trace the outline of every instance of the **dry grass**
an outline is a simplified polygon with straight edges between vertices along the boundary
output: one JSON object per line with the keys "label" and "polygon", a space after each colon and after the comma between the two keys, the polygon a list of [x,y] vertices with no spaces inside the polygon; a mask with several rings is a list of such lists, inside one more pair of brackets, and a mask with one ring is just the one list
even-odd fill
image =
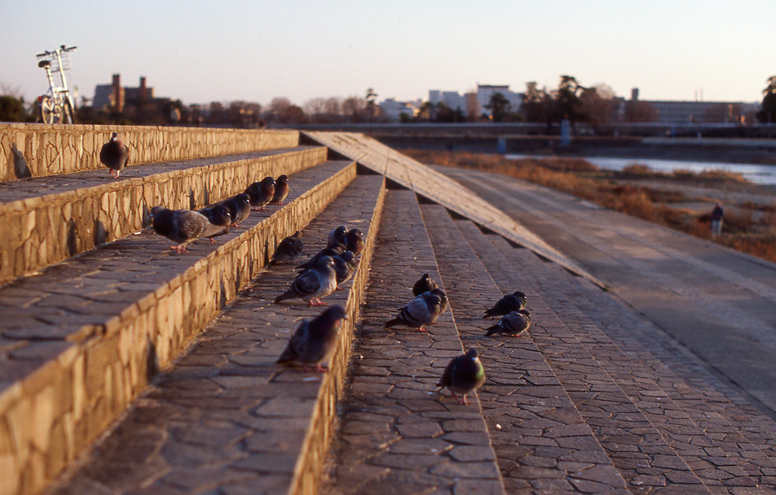
{"label": "dry grass", "polygon": [[[611,177],[626,178],[669,177],[674,180],[705,182],[745,182],[740,174],[707,171],[699,173],[679,170],[669,174],[656,173],[645,165],[635,163],[618,172],[603,172],[585,160],[555,157],[510,160],[500,155],[421,150],[403,150],[404,153],[421,162],[493,172],[528,181],[568,193],[604,207],[685,232],[706,239],[710,239],[710,214],[698,216],[687,210],[672,208],[666,204],[681,202],[685,199],[681,193],[625,184],[619,184]],[[746,253],[776,262],[776,238],[773,227],[776,223],[776,209],[757,207],[765,212],[764,219],[758,222],[754,221],[751,212],[740,214],[725,214],[724,235],[713,240],[722,244]]]}

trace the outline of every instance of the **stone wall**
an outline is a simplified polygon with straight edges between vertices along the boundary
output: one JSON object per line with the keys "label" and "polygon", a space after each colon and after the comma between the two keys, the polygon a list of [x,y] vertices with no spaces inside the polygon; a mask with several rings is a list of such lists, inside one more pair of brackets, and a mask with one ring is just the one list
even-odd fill
{"label": "stone wall", "polygon": [[112,132],[119,132],[122,140],[130,149],[130,166],[139,164],[163,162],[232,154],[271,149],[290,148],[298,145],[299,131],[238,130],[233,129],[139,126],[20,124],[19,124],[0,124],[0,182],[29,177],[38,177],[104,168],[99,159],[99,153],[103,144],[109,140]]}

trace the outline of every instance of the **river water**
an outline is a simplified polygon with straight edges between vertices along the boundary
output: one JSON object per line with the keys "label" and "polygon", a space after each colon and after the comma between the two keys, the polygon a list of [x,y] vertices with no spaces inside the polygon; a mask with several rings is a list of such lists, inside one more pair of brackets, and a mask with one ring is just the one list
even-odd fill
{"label": "river water", "polygon": [[[688,161],[653,159],[629,158],[588,157],[582,157],[602,169],[613,170],[620,170],[635,163],[645,165],[654,171],[663,172],[671,172],[675,170],[687,170],[693,172],[702,172],[708,170],[722,170],[741,174],[745,179],[752,183],[767,185],[776,185],[776,166],[768,165],[711,162],[699,161]],[[516,159],[527,157],[538,158],[543,156],[519,155],[506,155],[507,158]]]}

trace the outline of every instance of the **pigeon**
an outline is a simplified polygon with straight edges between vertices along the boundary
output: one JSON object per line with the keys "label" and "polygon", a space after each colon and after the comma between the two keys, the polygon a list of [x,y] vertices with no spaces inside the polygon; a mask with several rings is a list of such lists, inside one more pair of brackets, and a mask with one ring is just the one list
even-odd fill
{"label": "pigeon", "polygon": [[522,310],[512,312],[502,317],[498,323],[488,328],[485,335],[488,336],[495,334],[500,334],[504,333],[513,336],[517,336],[525,332],[530,328],[531,322],[531,316],[529,311],[525,309],[520,309]]}
{"label": "pigeon", "polygon": [[431,294],[439,296],[441,301],[440,304],[441,309],[440,314],[444,313],[447,308],[448,304],[448,298],[445,292],[442,289],[436,288],[428,292]]}
{"label": "pigeon", "polygon": [[331,231],[328,237],[327,243],[327,247],[334,247],[340,244],[347,245],[346,236],[348,230],[345,225],[340,225],[340,226]]}
{"label": "pigeon", "polygon": [[279,303],[284,300],[299,298],[308,302],[310,306],[326,305],[320,299],[332,293],[337,288],[336,275],[334,268],[334,260],[329,256],[323,256],[318,261],[315,267],[304,272],[294,279],[287,291],[275,298],[274,302]]}
{"label": "pigeon", "polygon": [[283,239],[277,247],[273,256],[269,264],[275,264],[293,260],[301,254],[304,248],[304,244],[301,239],[302,235],[302,231],[296,231],[294,234]]}
{"label": "pigeon", "polygon": [[464,354],[453,358],[446,367],[440,380],[437,384],[440,391],[445,387],[449,389],[453,398],[457,398],[457,394],[461,395],[460,403],[464,405],[468,405],[466,395],[473,392],[483,384],[485,380],[485,374],[483,366],[478,357],[478,351],[475,349],[470,349]]}
{"label": "pigeon", "polygon": [[414,283],[412,291],[414,296],[417,296],[425,292],[427,292],[437,288],[437,284],[431,279],[429,273],[424,273],[421,278]]}
{"label": "pigeon", "polygon": [[355,228],[348,231],[345,236],[345,243],[347,250],[353,252],[355,256],[359,255],[363,252],[364,246],[364,234],[359,228]]}
{"label": "pigeon", "polygon": [[248,194],[240,193],[220,203],[228,208],[231,216],[232,222],[231,226],[235,227],[239,227],[239,224],[250,216],[251,207]]}
{"label": "pigeon", "polygon": [[102,146],[100,153],[100,160],[105,166],[109,168],[109,172],[114,178],[118,179],[122,169],[128,164],[129,156],[129,148],[121,141],[117,132],[113,132],[109,141]]}
{"label": "pigeon", "polygon": [[356,267],[355,254],[350,251],[346,251],[340,255],[334,256],[333,258],[335,265],[335,271],[337,283],[337,290],[342,290],[341,285],[351,279],[355,271]]}
{"label": "pigeon", "polygon": [[199,213],[205,216],[212,225],[223,227],[220,231],[211,235],[207,236],[211,241],[211,243],[215,243],[214,237],[225,235],[229,232],[229,228],[231,224],[231,216],[227,207],[221,204],[218,204],[208,208],[199,209]]}
{"label": "pigeon", "polygon": [[307,366],[314,364],[318,372],[324,372],[328,371],[320,363],[328,358],[335,348],[337,341],[337,336],[343,320],[348,319],[344,308],[338,304],[324,310],[321,314],[309,321],[303,320],[290,340],[286,348],[277,361],[277,363],[284,364],[290,363],[295,361],[303,365],[303,371],[307,372]]}
{"label": "pigeon", "polygon": [[287,196],[289,192],[289,188],[288,179],[287,175],[280,175],[275,181],[275,191],[272,199],[269,204],[273,204],[284,205],[283,201]]}
{"label": "pigeon", "polygon": [[197,212],[189,210],[171,210],[159,206],[151,208],[152,224],[155,232],[166,237],[174,242],[178,242],[178,246],[172,246],[171,249],[175,249],[178,253],[187,252],[186,245],[202,237],[206,237],[219,232],[224,227],[212,225],[205,216]]}
{"label": "pigeon", "polygon": [[270,203],[274,197],[275,191],[275,182],[273,177],[265,177],[262,181],[251,184],[244,192],[250,196],[250,203],[253,210],[262,211],[266,210],[264,206]]}
{"label": "pigeon", "polygon": [[526,296],[522,291],[517,291],[513,293],[506,295],[496,302],[492,308],[485,311],[484,317],[503,316],[513,311],[518,311],[526,307]]}
{"label": "pigeon", "polygon": [[324,256],[337,256],[345,252],[345,245],[338,245],[335,247],[328,247],[324,248],[314,255],[311,259],[306,262],[296,266],[295,268],[298,269],[306,270],[314,267],[319,259]]}
{"label": "pigeon", "polygon": [[392,327],[398,325],[407,326],[413,328],[417,328],[419,332],[425,332],[424,325],[429,324],[433,324],[442,312],[442,298],[437,294],[433,294],[429,292],[420,295],[413,299],[405,306],[400,311],[399,315],[395,318],[385,323],[385,327]]}

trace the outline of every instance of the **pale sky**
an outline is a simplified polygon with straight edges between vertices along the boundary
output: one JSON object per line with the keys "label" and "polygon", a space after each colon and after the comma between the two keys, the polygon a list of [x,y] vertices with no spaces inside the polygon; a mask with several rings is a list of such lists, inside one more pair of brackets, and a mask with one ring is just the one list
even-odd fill
{"label": "pale sky", "polygon": [[71,85],[78,86],[81,95],[92,98],[96,84],[109,84],[113,73],[121,74],[123,86],[136,86],[144,75],[157,96],[183,100],[184,104],[242,100],[264,104],[282,95],[300,106],[313,97],[364,95],[368,87],[374,88],[379,101],[390,97],[400,100],[427,99],[430,88],[466,92],[481,84],[504,84],[521,93],[530,80],[554,90],[561,74],[573,75],[583,85],[607,84],[619,96],[629,97],[631,88],[639,87],[641,100],[694,100],[702,92],[704,101],[760,102],[767,78],[776,74],[775,0],[530,0],[361,0],[189,0],[181,3],[166,0],[114,2],[98,1],[0,0],[4,20],[0,36],[0,89],[21,93],[28,102],[47,88],[44,72],[38,68],[35,54],[62,44],[79,46],[72,56]]}

